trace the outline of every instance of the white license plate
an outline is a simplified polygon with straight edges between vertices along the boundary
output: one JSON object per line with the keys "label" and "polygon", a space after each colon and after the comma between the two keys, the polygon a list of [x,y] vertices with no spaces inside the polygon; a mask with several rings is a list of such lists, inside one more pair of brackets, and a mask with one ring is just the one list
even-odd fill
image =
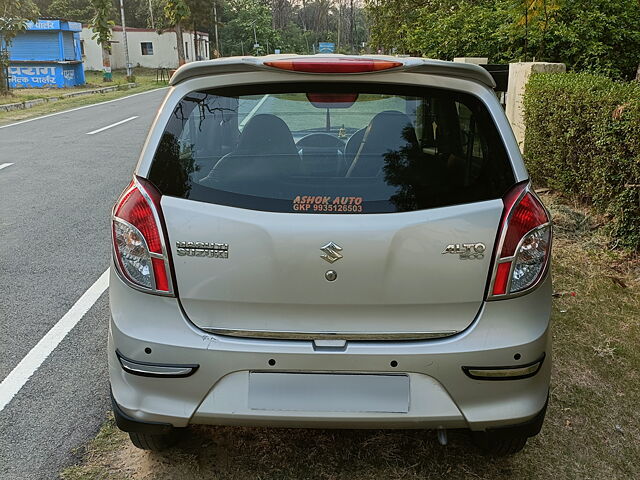
{"label": "white license plate", "polygon": [[272,373],[250,372],[249,383],[249,408],[256,410],[299,411],[316,412],[368,412],[391,413],[407,413],[409,408],[410,381],[407,375],[324,374],[304,373]]}

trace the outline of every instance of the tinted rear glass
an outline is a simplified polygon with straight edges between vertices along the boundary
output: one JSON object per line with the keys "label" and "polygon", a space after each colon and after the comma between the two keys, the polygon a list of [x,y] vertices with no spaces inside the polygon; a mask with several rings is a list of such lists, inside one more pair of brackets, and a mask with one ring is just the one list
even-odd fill
{"label": "tinted rear glass", "polygon": [[307,213],[381,213],[410,211],[500,198],[515,181],[503,142],[483,102],[471,95],[446,90],[392,85],[308,83],[246,86],[193,92],[184,97],[173,111],[154,157],[148,178],[166,195],[224,205],[265,211]]}

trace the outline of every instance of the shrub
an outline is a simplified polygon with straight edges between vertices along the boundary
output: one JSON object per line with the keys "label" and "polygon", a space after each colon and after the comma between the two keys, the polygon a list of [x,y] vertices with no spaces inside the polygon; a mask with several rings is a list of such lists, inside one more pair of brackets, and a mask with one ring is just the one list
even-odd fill
{"label": "shrub", "polygon": [[590,203],[599,211],[608,215],[611,220],[607,227],[620,244],[636,250],[640,249],[640,82],[622,83],[600,76],[581,73],[564,74],[538,74],[532,76],[526,88],[524,99],[526,129],[525,138],[525,157],[530,174],[535,184],[556,189],[575,199]]}

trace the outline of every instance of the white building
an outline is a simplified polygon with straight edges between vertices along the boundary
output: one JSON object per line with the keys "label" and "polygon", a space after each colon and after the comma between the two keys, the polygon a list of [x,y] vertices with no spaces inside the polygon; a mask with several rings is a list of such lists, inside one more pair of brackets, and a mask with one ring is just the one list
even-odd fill
{"label": "white building", "polygon": [[[129,60],[133,67],[162,68],[168,68],[173,69],[178,67],[176,31],[169,30],[159,33],[154,29],[127,28],[127,35]],[[102,70],[102,50],[96,41],[92,39],[94,33],[88,28],[84,27],[80,35],[84,65],[84,70]],[[197,32],[197,50],[195,45],[196,37],[193,32],[183,31],[183,37],[185,52],[185,58],[187,62],[209,58],[209,38],[207,33]],[[112,40],[111,69],[126,69],[123,34],[121,26],[114,26],[112,30]],[[194,58],[196,50],[198,58]]]}

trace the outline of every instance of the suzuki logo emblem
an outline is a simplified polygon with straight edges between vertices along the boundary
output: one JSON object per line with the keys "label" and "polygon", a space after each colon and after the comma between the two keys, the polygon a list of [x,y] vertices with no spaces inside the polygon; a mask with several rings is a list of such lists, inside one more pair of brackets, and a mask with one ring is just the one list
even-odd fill
{"label": "suzuki logo emblem", "polygon": [[343,250],[341,247],[333,242],[328,243],[320,249],[325,253],[320,257],[329,263],[333,263],[344,257],[339,252]]}

